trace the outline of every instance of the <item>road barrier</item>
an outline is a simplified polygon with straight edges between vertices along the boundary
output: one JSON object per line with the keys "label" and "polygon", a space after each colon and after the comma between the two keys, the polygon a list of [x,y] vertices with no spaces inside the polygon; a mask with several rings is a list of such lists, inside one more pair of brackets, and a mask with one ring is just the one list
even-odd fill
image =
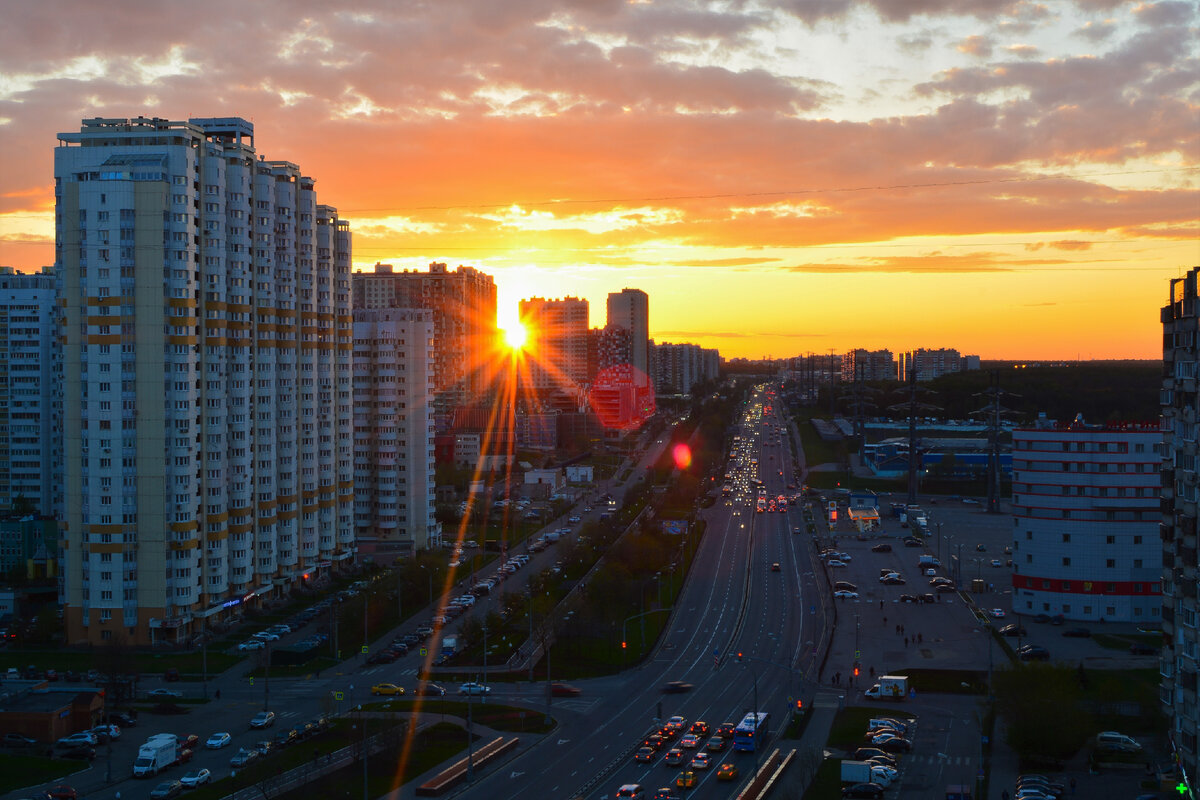
{"label": "road barrier", "polygon": [[517,746],[519,739],[515,737],[508,739],[498,737],[481,747],[468,757],[464,757],[416,788],[415,794],[419,796],[438,796],[467,778],[468,769],[478,769]]}

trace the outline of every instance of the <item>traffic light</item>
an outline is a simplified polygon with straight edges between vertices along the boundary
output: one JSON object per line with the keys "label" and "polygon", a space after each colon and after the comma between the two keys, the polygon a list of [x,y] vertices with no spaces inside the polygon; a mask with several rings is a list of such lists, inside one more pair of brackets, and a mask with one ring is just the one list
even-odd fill
{"label": "traffic light", "polygon": [[803,703],[802,699],[798,698],[797,697],[796,704],[796,710],[798,711],[802,711],[803,707]]}
{"label": "traffic light", "polygon": [[742,652],[739,651],[737,654],[737,659],[739,663],[743,661],[743,656]]}
{"label": "traffic light", "polygon": [[854,675],[856,678],[859,674],[859,667],[855,666],[854,669]]}
{"label": "traffic light", "polygon": [[627,645],[626,641],[622,641],[621,645],[622,649],[626,649]]}

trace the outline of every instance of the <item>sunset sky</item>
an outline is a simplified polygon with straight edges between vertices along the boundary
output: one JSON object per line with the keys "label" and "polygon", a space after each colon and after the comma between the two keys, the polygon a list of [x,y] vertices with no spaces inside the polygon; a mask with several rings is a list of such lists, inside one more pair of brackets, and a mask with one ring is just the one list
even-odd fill
{"label": "sunset sky", "polygon": [[382,262],[422,270],[431,261],[477,266],[497,278],[502,323],[514,318],[521,297],[577,295],[590,300],[592,326],[603,325],[606,294],[633,286],[650,294],[652,338],[718,347],[724,356],[785,356],[833,349],[951,347],[987,358],[1158,358],[1167,280],[1200,263],[1200,19],[1194,2],[930,0],[806,0],[699,2],[672,0],[471,0],[321,3],[304,0],[111,2],[7,2],[0,32],[0,263],[28,272],[53,262],[53,150],[58,132],[77,130],[84,116],[245,117],[255,122],[256,148],[269,159],[293,161],[317,181],[318,197],[352,222],[356,269]]}

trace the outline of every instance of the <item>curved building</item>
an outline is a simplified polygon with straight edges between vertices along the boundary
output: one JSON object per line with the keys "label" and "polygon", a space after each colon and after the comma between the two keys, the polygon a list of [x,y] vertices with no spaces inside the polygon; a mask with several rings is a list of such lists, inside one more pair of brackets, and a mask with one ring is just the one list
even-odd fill
{"label": "curved building", "polygon": [[1019,614],[1061,615],[1070,619],[1158,623],[1161,614],[1160,480],[1162,434],[1158,423],[1128,423],[1089,425],[1079,422],[1066,425],[1044,422],[1032,427],[1013,431],[1013,611]]}

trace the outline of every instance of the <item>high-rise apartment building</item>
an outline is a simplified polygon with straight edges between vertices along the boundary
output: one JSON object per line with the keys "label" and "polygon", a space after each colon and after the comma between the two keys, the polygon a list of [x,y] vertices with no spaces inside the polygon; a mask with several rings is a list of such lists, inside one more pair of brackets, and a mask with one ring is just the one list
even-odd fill
{"label": "high-rise apartment building", "polygon": [[424,308],[434,311],[435,357],[433,371],[435,397],[447,415],[451,407],[474,402],[490,391],[493,382],[498,331],[496,287],[492,276],[470,267],[460,266],[451,272],[444,263],[430,263],[428,272],[413,270],[395,271],[391,265],[376,264],[374,272],[357,272],[353,275],[354,309]]}
{"label": "high-rise apartment building", "polygon": [[1013,430],[1013,612],[1029,615],[1045,614],[1079,620],[1158,624],[1160,616],[1159,482],[1161,431],[1158,423],[1058,424],[1043,421],[1035,426]]}
{"label": "high-rise apartment building", "polygon": [[360,553],[389,556],[407,555],[440,542],[440,530],[435,518],[435,468],[433,408],[434,312],[426,309],[354,310],[354,451],[355,531]]}
{"label": "high-rise apartment building", "polygon": [[848,352],[842,358],[841,374],[849,381],[871,381],[896,380],[898,375],[896,360],[889,350],[871,351],[859,348]]}
{"label": "high-rise apartment building", "polygon": [[587,351],[589,306],[586,300],[573,297],[550,299],[535,297],[519,302],[519,319],[526,330],[528,338],[524,349],[527,355],[524,363],[528,366],[529,383],[534,390],[573,389],[587,382]]}
{"label": "high-rise apartment building", "polygon": [[350,231],[333,207],[318,204],[313,181],[291,162],[262,160],[254,150],[252,123],[239,118],[167,119],[85,119],[79,132],[60,134],[55,156],[56,264],[63,307],[63,391],[65,518],[65,619],[68,641],[184,642],[211,622],[284,592],[307,576],[354,557],[351,397]]}
{"label": "high-rise apartment building", "polygon": [[974,355],[963,356],[957,350],[944,348],[933,350],[921,348],[901,355],[899,377],[901,381],[908,381],[910,373],[914,375],[917,382],[930,381],[943,376],[971,369],[979,369],[979,357]]}
{"label": "high-rise apartment building", "polygon": [[62,509],[59,476],[62,466],[62,442],[58,400],[58,382],[60,376],[59,315],[56,299],[56,280],[53,268],[46,268],[39,274],[19,274],[7,267],[0,267],[0,513],[8,511],[19,501],[36,513],[54,517]]}
{"label": "high-rise apartment building", "polygon": [[1170,281],[1168,303],[1160,310],[1163,327],[1163,380],[1161,394],[1163,433],[1161,560],[1163,648],[1160,655],[1161,699],[1170,724],[1168,733],[1179,763],[1194,788],[1200,766],[1200,700],[1197,663],[1200,658],[1200,614],[1198,552],[1198,520],[1200,516],[1200,466],[1197,462],[1197,443],[1200,439],[1200,393],[1198,389],[1200,353],[1200,300],[1196,286],[1200,268],[1193,268],[1183,277]]}
{"label": "high-rise apartment building", "polygon": [[610,293],[607,298],[607,326],[617,326],[629,332],[629,363],[635,368],[634,375],[640,374],[649,376],[651,372],[650,353],[648,295],[642,290],[626,288],[619,293]]}
{"label": "high-rise apartment building", "polygon": [[719,351],[702,348],[698,345],[687,343],[676,344],[664,343],[653,345],[651,361],[654,367],[653,384],[659,394],[669,393],[688,394],[696,384],[716,378],[719,361]]}

